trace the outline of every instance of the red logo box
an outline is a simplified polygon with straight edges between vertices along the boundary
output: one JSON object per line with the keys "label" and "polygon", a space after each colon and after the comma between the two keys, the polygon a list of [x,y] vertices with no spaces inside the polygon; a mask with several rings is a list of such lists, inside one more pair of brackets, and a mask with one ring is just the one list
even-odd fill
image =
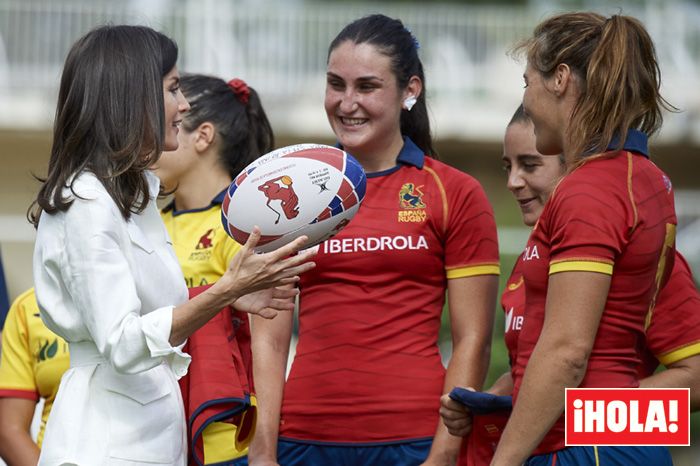
{"label": "red logo box", "polygon": [[689,388],[670,388],[666,389],[646,388],[610,389],[590,388],[567,388],[565,399],[565,442],[567,446],[584,445],[616,446],[633,445],[690,445],[689,417]]}

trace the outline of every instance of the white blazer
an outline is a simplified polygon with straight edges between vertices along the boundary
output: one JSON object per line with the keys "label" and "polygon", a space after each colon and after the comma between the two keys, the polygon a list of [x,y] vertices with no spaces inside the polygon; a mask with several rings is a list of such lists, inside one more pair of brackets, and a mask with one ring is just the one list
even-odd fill
{"label": "white blazer", "polygon": [[149,171],[146,175],[149,183],[150,199],[147,209],[125,221],[101,183],[92,173],[84,172],[76,177],[71,195],[74,200],[68,211],[50,215],[43,212],[38,226],[33,265],[36,292],[42,318],[48,327],[69,342],[71,367],[64,375],[48,421],[39,464],[44,465],[135,465],[139,464],[186,465],[186,430],[183,405],[177,382],[187,371],[191,357],[169,343],[173,307],[187,300],[187,292],[181,270],[155,203],[159,185],[158,179]]}

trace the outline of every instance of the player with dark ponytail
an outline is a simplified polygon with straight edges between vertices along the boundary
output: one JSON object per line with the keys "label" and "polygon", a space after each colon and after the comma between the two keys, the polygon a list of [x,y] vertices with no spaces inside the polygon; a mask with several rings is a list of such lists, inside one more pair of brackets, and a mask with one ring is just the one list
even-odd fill
{"label": "player with dark ponytail", "polygon": [[[274,145],[273,132],[257,92],[244,81],[236,78],[227,82],[217,77],[195,74],[186,74],[181,77],[180,87],[191,108],[185,115],[178,138],[180,143],[177,150],[164,153],[156,165],[155,171],[167,191],[174,191],[172,201],[163,209],[161,214],[171,239],[188,287],[210,285],[220,278],[241,246],[226,234],[221,223],[221,206],[226,188],[240,171],[259,156],[271,151]],[[247,443],[236,441],[236,427],[231,423],[211,422],[202,433],[204,463],[208,464],[231,460],[245,454]],[[194,333],[193,338],[198,337],[202,333]],[[239,426],[248,422],[242,419]],[[256,403],[253,396],[250,403]]]}
{"label": "player with dark ponytail", "polygon": [[[258,430],[250,450],[250,465],[410,465],[455,463],[460,439],[450,436],[438,416],[440,395],[457,384],[481,387],[487,370],[499,269],[496,231],[492,210],[480,184],[474,178],[435,159],[426,104],[426,79],[419,55],[419,42],[400,20],[377,14],[355,20],[343,28],[328,48],[324,109],[339,145],[361,163],[367,175],[367,194],[359,211],[347,228],[318,247],[318,272],[302,283],[299,305],[299,339],[288,381],[283,380],[293,319],[289,316],[269,322],[253,319],[253,352],[259,408]],[[437,344],[446,291],[452,330],[453,355],[445,371]]]}

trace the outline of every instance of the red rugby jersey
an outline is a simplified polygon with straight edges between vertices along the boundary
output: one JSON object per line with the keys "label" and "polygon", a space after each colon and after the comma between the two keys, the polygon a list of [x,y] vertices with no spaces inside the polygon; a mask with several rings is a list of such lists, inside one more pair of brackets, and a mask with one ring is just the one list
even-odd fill
{"label": "red rugby jersey", "polygon": [[439,399],[443,389],[444,370],[437,344],[440,321],[448,279],[498,273],[498,250],[495,224],[491,207],[480,184],[468,175],[424,155],[410,140],[406,139],[396,167],[380,173],[369,174],[365,199],[356,216],[337,236],[320,245],[315,268],[302,276],[299,337],[294,361],[284,392],[280,430],[281,438],[338,443],[378,443],[432,437],[439,419]]}
{"label": "red rugby jersey", "polygon": [[652,312],[651,322],[646,332],[646,348],[643,364],[640,368],[640,378],[651,375],[660,363],[666,366],[683,359],[700,353],[700,297],[689,266],[684,258],[680,253],[676,253],[673,269],[668,282],[659,293],[655,307]]}
{"label": "red rugby jersey", "polygon": [[[516,402],[526,365],[542,329],[549,274],[567,271],[592,271],[612,275],[610,288],[596,338],[581,387],[638,387],[639,349],[643,343],[645,323],[659,286],[665,282],[673,260],[676,221],[671,184],[667,176],[645,157],[625,151],[614,151],[589,158],[579,167],[561,181],[545,208],[529,239],[522,260],[526,297],[524,324],[519,336],[517,353],[513,373]],[[564,448],[564,422],[562,416],[545,437],[534,454],[549,452]]]}

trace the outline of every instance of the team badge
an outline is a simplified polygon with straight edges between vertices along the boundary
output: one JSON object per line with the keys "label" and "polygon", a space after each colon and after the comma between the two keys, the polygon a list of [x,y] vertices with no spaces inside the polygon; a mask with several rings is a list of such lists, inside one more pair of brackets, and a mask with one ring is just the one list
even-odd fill
{"label": "team badge", "polygon": [[426,206],[422,199],[424,193],[421,191],[422,185],[417,187],[412,183],[405,183],[399,192],[399,197],[400,207],[403,209],[424,209]]}
{"label": "team badge", "polygon": [[208,249],[213,246],[213,242],[212,242],[214,230],[210,228],[205,234],[200,237],[196,245],[195,249]]}
{"label": "team badge", "polygon": [[425,221],[427,217],[426,209],[426,205],[423,200],[424,194],[421,189],[424,185],[418,186],[411,182],[403,184],[399,192],[399,202],[398,221],[401,223],[405,222],[420,223]]}
{"label": "team badge", "polygon": [[210,260],[213,249],[216,232],[216,229],[210,228],[198,239],[193,250],[191,250],[188,260],[192,262],[206,261]]}

